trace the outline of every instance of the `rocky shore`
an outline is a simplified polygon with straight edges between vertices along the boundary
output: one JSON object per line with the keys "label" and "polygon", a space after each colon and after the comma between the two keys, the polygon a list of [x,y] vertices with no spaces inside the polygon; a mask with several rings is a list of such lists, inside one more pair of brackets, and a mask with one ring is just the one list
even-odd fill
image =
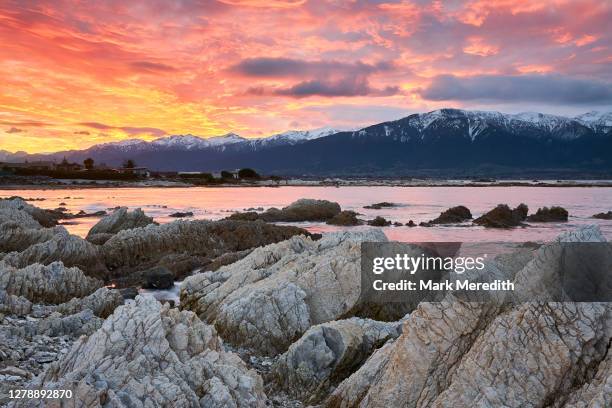
{"label": "rocky shore", "polygon": [[[0,201],[0,406],[151,407],[308,407],[612,407],[612,303],[531,302],[523,303],[468,303],[449,293],[442,301],[393,306],[392,313],[366,308],[360,301],[361,243],[388,241],[381,229],[367,227],[317,236],[297,227],[271,224],[269,220],[337,220],[355,225],[356,214],[343,214],[336,203],[302,200],[280,210],[247,213],[219,221],[176,221],[160,226],[142,212],[120,209],[100,220],[85,239],[68,234],[47,212],[17,198]],[[534,281],[534,269],[561,262],[559,253],[549,245],[527,246],[487,261],[481,275],[508,279],[525,289],[552,290],[546,281]],[[115,287],[137,288],[149,284],[155,270],[158,283],[169,273],[173,279],[182,279],[179,305],[163,304],[144,294],[132,299]],[[482,225],[507,227],[529,221],[526,206],[514,209],[499,206],[481,217]],[[71,389],[74,394],[72,401],[8,400],[8,390],[19,389]],[[606,242],[596,226],[588,226],[560,235],[556,242]],[[455,207],[431,222],[436,225],[473,219],[469,209]],[[536,211],[537,222],[565,215],[559,209]]]}

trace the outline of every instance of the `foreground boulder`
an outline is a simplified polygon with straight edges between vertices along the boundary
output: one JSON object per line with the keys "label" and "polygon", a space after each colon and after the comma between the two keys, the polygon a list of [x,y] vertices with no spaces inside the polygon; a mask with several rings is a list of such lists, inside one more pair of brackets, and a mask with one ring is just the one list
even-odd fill
{"label": "foreground boulder", "polygon": [[345,210],[337,214],[325,222],[330,225],[345,226],[354,226],[361,225],[363,222],[357,218],[357,213],[349,210]]}
{"label": "foreground boulder", "polygon": [[557,206],[554,206],[549,208],[547,207],[539,208],[536,213],[528,216],[526,221],[537,222],[564,222],[568,221],[568,211],[561,207]]}
{"label": "foreground boulder", "polygon": [[146,226],[151,224],[155,224],[152,218],[145,215],[145,213],[139,208],[136,209],[130,212],[127,207],[121,207],[112,213],[112,214],[102,218],[99,222],[92,227],[88,234],[86,239],[90,241],[98,244],[102,243],[113,235],[123,230],[127,230]]}
{"label": "foreground boulder", "polygon": [[375,349],[380,347],[389,340],[399,337],[401,330],[401,322],[386,323],[368,319],[352,318],[345,320],[334,321],[312,327],[275,362],[272,368],[271,378],[286,394],[293,398],[299,399],[308,404],[318,403],[328,394],[330,389],[335,386],[359,367]]}
{"label": "foreground boulder", "polygon": [[103,318],[105,318],[112,314],[116,308],[124,303],[124,298],[119,290],[102,287],[91,294],[83,298],[74,298],[67,302],[59,305],[54,310],[64,315],[70,315],[79,313],[85,310],[90,310],[96,316]]}
{"label": "foreground boulder", "polygon": [[[226,220],[216,221],[178,221],[161,225],[149,225],[145,227],[121,231],[101,246],[101,253],[110,272],[109,278],[121,277],[159,265],[164,265],[174,273],[175,277],[183,276],[193,271],[192,265],[205,266],[218,257],[222,255],[285,240],[297,234],[310,235],[307,231],[297,227],[268,224],[262,221],[250,222]],[[190,270],[172,270],[171,265],[178,267],[183,265]],[[180,263],[176,260],[180,254]]]}
{"label": "foreground boulder", "polygon": [[608,220],[612,220],[612,211],[608,211],[607,213],[600,213],[593,215],[593,218],[600,219]]}
{"label": "foreground boulder", "polygon": [[79,269],[74,267],[70,268],[66,267],[60,262],[54,262],[48,265],[33,264],[23,268],[15,268],[0,262],[0,289],[5,291],[9,294],[23,297],[34,303],[43,303],[58,304],[69,301],[73,298],[79,298],[91,294],[103,285],[102,281],[87,276]]}
{"label": "foreground boulder", "polygon": [[249,370],[238,356],[224,351],[221,339],[217,335],[214,328],[203,323],[192,313],[168,308],[151,298],[138,296],[133,304],[121,306],[104,323],[98,331],[77,341],[68,354],[59,361],[49,365],[43,374],[34,380],[28,386],[49,389],[74,389],[74,401],[78,401],[83,406],[146,406],[265,407],[267,398],[264,393],[262,379],[253,371]]}
{"label": "foreground boulder", "polygon": [[297,236],[285,241],[256,249],[242,260],[214,271],[197,274],[186,279],[181,287],[180,295],[182,308],[196,312],[201,318],[213,323],[225,340],[265,355],[275,355],[283,352],[311,326],[340,318],[357,303],[360,293],[360,268],[361,242],[378,242],[387,240],[382,230],[372,229],[364,231],[339,232],[327,234],[317,242],[307,237]]}
{"label": "foreground boulder", "polygon": [[427,222],[420,223],[421,226],[429,226],[447,224],[454,224],[461,223],[470,219],[472,219],[472,215],[470,211],[467,207],[463,206],[458,206],[447,209],[443,212],[436,218]]}
{"label": "foreground boulder", "polygon": [[490,228],[509,228],[519,226],[527,218],[528,208],[525,204],[521,204],[514,209],[510,209],[507,204],[499,204],[499,205],[485,214],[473,221],[475,224]]}

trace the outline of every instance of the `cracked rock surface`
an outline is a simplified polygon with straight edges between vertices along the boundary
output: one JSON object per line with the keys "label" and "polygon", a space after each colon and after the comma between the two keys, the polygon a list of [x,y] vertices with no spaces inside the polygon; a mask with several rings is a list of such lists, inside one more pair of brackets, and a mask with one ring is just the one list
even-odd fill
{"label": "cracked rock surface", "polygon": [[273,356],[282,353],[312,325],[336,320],[353,307],[360,295],[360,243],[366,241],[387,241],[381,230],[371,229],[363,231],[340,232],[327,234],[318,242],[306,237],[297,236],[285,241],[257,249],[241,260],[216,271],[197,274],[186,279],[181,288],[181,306],[185,309],[194,311],[202,318],[212,323],[228,342],[251,349],[260,354]]}
{"label": "cracked rock surface", "polygon": [[119,231],[132,229],[146,226],[154,223],[153,218],[149,217],[139,208],[132,211],[129,211],[127,207],[121,207],[109,215],[102,218],[91,228],[86,238],[89,241],[99,243],[103,243]]}
{"label": "cracked rock surface", "polygon": [[214,328],[200,321],[195,314],[163,306],[152,298],[139,296],[133,303],[118,308],[95,333],[78,340],[69,352],[60,361],[50,364],[42,375],[34,380],[32,385],[45,388],[62,389],[74,389],[74,401],[79,401],[78,406],[148,407],[157,406],[190,407],[264,407],[267,399],[263,390],[263,382],[257,373],[248,369],[239,357],[232,353],[224,351],[223,345]]}

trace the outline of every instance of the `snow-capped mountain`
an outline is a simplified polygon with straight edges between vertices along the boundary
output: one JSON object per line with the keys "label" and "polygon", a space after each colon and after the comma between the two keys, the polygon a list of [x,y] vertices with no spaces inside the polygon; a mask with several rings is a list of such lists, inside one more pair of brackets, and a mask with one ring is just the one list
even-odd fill
{"label": "snow-capped mountain", "polygon": [[510,169],[515,172],[527,169],[556,169],[562,171],[573,169],[586,169],[612,172],[612,113],[591,112],[574,118],[530,112],[514,114],[454,109],[440,109],[370,126],[359,130],[343,131],[327,128],[305,131],[289,131],[263,138],[249,139],[232,133],[217,137],[205,138],[192,135],[171,135],[149,142],[136,139],[100,145],[82,151],[60,152],[50,156],[38,155],[35,159],[60,159],[66,156],[69,160],[80,161],[91,156],[96,162],[119,166],[125,159],[133,159],[137,164],[157,170],[170,171],[214,171],[231,168],[252,167],[260,171],[278,174],[312,174],[327,175],[374,174],[415,175],[426,170],[438,174],[442,171],[455,174],[482,169]]}

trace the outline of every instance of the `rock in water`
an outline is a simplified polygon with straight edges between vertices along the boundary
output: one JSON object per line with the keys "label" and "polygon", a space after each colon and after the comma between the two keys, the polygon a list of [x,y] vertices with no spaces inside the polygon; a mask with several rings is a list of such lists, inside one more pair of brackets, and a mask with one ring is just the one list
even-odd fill
{"label": "rock in water", "polygon": [[49,211],[38,208],[28,203],[20,197],[13,197],[5,199],[0,199],[0,209],[9,209],[20,210],[26,212],[42,226],[45,227],[52,227],[56,225],[59,218],[58,216]]}
{"label": "rock in water", "polygon": [[347,211],[342,211],[331,218],[326,223],[330,225],[345,226],[354,226],[362,224],[362,223],[357,217],[358,214],[354,211],[346,210]]}
{"label": "rock in water", "polygon": [[549,208],[547,207],[539,208],[536,213],[531,215],[527,217],[527,221],[536,222],[564,222],[568,221],[568,210],[558,206],[554,206]]}
{"label": "rock in water", "polygon": [[488,228],[509,228],[521,225],[522,222],[527,218],[528,208],[525,204],[521,204],[512,210],[505,204],[499,204],[499,205],[482,216],[473,221],[476,225],[481,225]]}
{"label": "rock in water", "polygon": [[433,220],[427,222],[423,222],[419,225],[424,226],[428,226],[446,224],[454,224],[461,223],[470,219],[472,219],[472,215],[470,211],[467,207],[463,206],[457,206],[448,209],[440,214],[438,217]]}
{"label": "rock in water", "polygon": [[368,225],[373,226],[379,227],[383,227],[391,225],[391,221],[389,221],[384,218],[380,216],[377,216],[376,218],[367,222]]}
{"label": "rock in water", "polygon": [[121,207],[110,215],[103,218],[94,225],[89,232],[86,239],[93,242],[99,243],[103,243],[101,237],[106,237],[106,239],[122,230],[127,230],[146,226],[154,223],[153,218],[146,216],[144,212],[139,208],[135,209],[134,211],[130,212],[127,207]]}
{"label": "rock in water", "polygon": [[349,319],[330,322],[311,327],[299,340],[291,345],[287,352],[280,356],[273,366],[271,376],[274,381],[290,396],[301,400],[308,404],[316,404],[328,395],[329,390],[349,375],[364,362],[375,349],[381,347],[386,341],[396,338],[400,335],[401,322],[386,323],[368,319],[353,318]]}
{"label": "rock in water", "polygon": [[162,266],[158,266],[148,270],[144,272],[145,282],[144,287],[148,289],[167,289],[173,287],[174,283],[174,275],[171,271],[166,268]]}
{"label": "rock in water", "polygon": [[283,352],[312,325],[337,319],[352,308],[359,299],[360,291],[360,266],[361,242],[379,242],[388,240],[381,230],[372,229],[364,231],[339,232],[327,234],[318,242],[298,235],[286,241],[256,249],[242,260],[213,272],[200,273],[186,279],[181,288],[181,307],[193,311],[216,326],[223,338],[232,343],[249,348],[266,355],[275,355]]}
{"label": "rock in water", "polygon": [[260,218],[269,222],[291,222],[314,221],[325,221],[340,213],[341,209],[338,203],[326,200],[300,199],[279,210],[275,209],[270,209],[260,215]]}
{"label": "rock in water", "polygon": [[178,218],[193,217],[193,212],[189,211],[187,212],[176,212],[169,215],[169,217]]}
{"label": "rock in water", "polygon": [[593,218],[600,219],[608,220],[612,220],[612,211],[608,211],[607,213],[600,213],[593,215]]}
{"label": "rock in water", "polygon": [[55,262],[48,265],[34,264],[21,269],[8,266],[0,261],[0,288],[10,294],[23,297],[35,303],[45,303],[58,304],[69,301],[73,298],[79,298],[91,294],[103,285],[102,281],[87,276],[78,268],[67,268],[60,262]]}
{"label": "rock in water", "polygon": [[[169,308],[149,297],[138,296],[134,303],[120,307],[104,323],[100,329],[88,337],[83,337],[76,342],[68,354],[59,361],[50,364],[43,373],[28,386],[49,389],[74,389],[74,401],[79,401],[80,406],[112,406],[235,407],[265,407],[267,399],[263,389],[263,380],[253,371],[248,369],[237,355],[224,351],[221,339],[217,335],[213,327],[203,323],[192,313]],[[16,406],[26,406],[28,402],[18,402]]]}
{"label": "rock in water", "polygon": [[375,203],[373,204],[364,206],[363,208],[368,209],[376,209],[389,208],[396,207],[397,205],[393,203],[387,202],[378,202],[380,203]]}

